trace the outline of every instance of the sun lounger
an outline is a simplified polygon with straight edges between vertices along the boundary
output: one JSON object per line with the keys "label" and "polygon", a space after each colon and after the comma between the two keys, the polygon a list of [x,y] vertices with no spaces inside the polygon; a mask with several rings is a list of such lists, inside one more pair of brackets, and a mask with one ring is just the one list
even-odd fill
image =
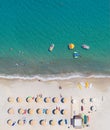
{"label": "sun lounger", "polygon": [[13,122],[12,125],[13,126],[17,123],[15,122]]}
{"label": "sun lounger", "polygon": [[46,109],[43,109],[43,113],[46,114]]}
{"label": "sun lounger", "polygon": [[65,119],[65,124],[67,124],[67,119]]}

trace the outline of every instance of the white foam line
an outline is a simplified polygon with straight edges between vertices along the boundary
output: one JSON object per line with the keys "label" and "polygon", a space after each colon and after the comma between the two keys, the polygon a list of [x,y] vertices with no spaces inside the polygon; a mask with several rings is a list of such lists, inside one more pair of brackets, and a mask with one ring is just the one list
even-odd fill
{"label": "white foam line", "polygon": [[29,80],[35,80],[33,79],[44,81],[60,80],[67,80],[77,78],[110,78],[110,75],[90,75],[88,76],[83,74],[75,73],[71,74],[73,73],[68,74],[70,73],[66,74],[63,74],[59,75],[61,74],[57,75],[41,75],[29,76],[31,77],[27,76],[13,75],[0,75],[0,78],[5,79],[14,79]]}

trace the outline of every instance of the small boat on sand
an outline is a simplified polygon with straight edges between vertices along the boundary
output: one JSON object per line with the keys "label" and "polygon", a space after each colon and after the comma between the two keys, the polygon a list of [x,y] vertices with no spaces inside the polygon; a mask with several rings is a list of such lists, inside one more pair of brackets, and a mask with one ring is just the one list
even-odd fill
{"label": "small boat on sand", "polygon": [[52,52],[54,48],[54,44],[51,44],[48,50],[51,52]]}
{"label": "small boat on sand", "polygon": [[91,47],[85,44],[82,44],[81,48],[82,47],[84,49],[89,50],[90,48]]}

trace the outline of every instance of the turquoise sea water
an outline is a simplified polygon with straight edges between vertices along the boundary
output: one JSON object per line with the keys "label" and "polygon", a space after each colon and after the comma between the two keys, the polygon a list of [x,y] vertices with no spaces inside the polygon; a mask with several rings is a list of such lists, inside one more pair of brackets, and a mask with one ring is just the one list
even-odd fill
{"label": "turquoise sea water", "polygon": [[[98,74],[110,75],[110,0],[48,0],[4,0],[0,0],[0,75],[13,75],[32,76],[40,74],[59,74],[74,73],[72,74],[80,73],[89,75]],[[90,50],[88,51],[81,49],[82,42],[90,46]],[[68,50],[68,44],[72,42],[75,44],[75,49],[72,51]],[[51,43],[55,43],[55,47],[52,53],[48,52],[48,49]],[[78,51],[81,56],[77,59],[73,59],[73,52]]]}

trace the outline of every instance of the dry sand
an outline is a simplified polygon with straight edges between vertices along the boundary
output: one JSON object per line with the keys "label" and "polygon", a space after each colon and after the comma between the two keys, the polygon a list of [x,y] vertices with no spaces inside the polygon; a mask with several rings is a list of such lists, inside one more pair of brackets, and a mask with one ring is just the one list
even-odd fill
{"label": "dry sand", "polygon": [[[73,108],[77,114],[81,112],[80,108],[81,102],[80,102],[82,98],[89,100],[91,97],[96,99],[95,104],[97,108],[97,111],[95,112],[90,113],[90,127],[86,128],[86,127],[81,130],[107,130],[109,129],[110,113],[110,79],[108,78],[100,78],[102,79],[94,78],[85,78],[83,79],[79,78],[75,79],[60,81],[46,81],[46,82],[35,80],[24,80],[0,79],[0,130],[13,130],[11,129],[18,130],[45,130],[43,129],[50,130],[73,130],[75,129],[71,126],[70,128],[67,127],[71,125],[69,120],[73,111],[71,113],[71,98],[75,99],[77,101],[76,105],[72,103],[72,110]],[[27,103],[26,101],[26,97],[30,96],[35,97],[39,95],[40,93],[43,97],[58,97],[60,100],[60,96],[68,98],[68,102],[64,104],[60,102],[55,104],[56,103],[48,103],[48,104],[43,102],[41,103],[35,103],[35,101],[30,102],[32,103]],[[54,115],[53,114],[47,115],[44,114],[40,115],[36,114],[36,109],[39,108],[44,109],[42,108],[47,108],[51,110],[55,108],[56,108],[56,106],[61,108],[62,109],[66,109],[68,112],[68,114],[64,116],[60,115],[62,114]],[[65,119],[65,117],[68,121],[68,125],[60,126],[59,125],[51,126],[47,123],[47,124],[48,125],[44,126],[39,125],[39,120],[42,119],[46,119],[48,123],[49,119],[54,119],[58,121],[60,119]],[[20,126],[16,123],[15,126],[9,126],[7,123],[7,119],[11,119],[16,122],[17,122],[17,120],[25,118],[27,122],[24,126]],[[21,115],[17,112],[19,108],[27,109],[30,108],[34,110],[34,114],[30,115],[29,114]],[[88,88],[82,87],[81,91],[78,87],[78,83],[83,83],[87,82],[88,80],[88,83],[92,83],[92,88]],[[37,120],[37,125],[33,126],[29,125],[29,120],[30,120],[33,119]],[[13,108],[15,113],[11,115],[7,113],[8,108]],[[7,100],[9,96],[14,98],[14,102],[10,104]],[[16,100],[17,97],[20,97],[24,100],[20,103],[17,103]],[[86,107],[85,105],[84,108],[85,113],[89,112],[88,111],[89,104],[88,102]],[[58,88],[61,87],[61,89]]]}

